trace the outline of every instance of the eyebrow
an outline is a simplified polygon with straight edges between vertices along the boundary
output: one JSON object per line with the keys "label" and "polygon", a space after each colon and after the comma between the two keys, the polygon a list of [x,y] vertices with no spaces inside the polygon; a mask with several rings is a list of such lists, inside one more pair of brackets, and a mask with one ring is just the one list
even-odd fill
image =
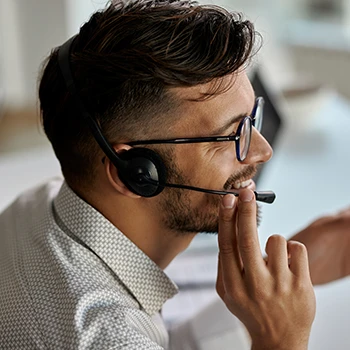
{"label": "eyebrow", "polygon": [[[235,123],[241,120],[245,117],[249,115],[253,112],[248,113],[250,114],[243,114],[245,113],[233,117],[229,120],[222,126],[218,129],[213,132],[212,135],[218,135],[222,134],[226,131]],[[257,97],[255,93],[254,94],[254,105],[252,110],[253,111],[254,108],[256,103]]]}

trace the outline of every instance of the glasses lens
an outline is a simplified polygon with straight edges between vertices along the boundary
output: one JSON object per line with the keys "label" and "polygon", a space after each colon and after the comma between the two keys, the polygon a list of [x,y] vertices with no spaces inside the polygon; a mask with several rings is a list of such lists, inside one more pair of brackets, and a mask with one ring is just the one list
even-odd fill
{"label": "glasses lens", "polygon": [[240,142],[239,148],[240,150],[240,160],[243,161],[246,157],[248,153],[250,145],[251,137],[251,126],[252,128],[251,119],[247,117],[244,122],[242,126],[239,142]]}
{"label": "glasses lens", "polygon": [[254,127],[260,132],[262,128],[263,118],[263,114],[264,100],[261,98],[260,97],[257,103],[257,106],[253,122]]}

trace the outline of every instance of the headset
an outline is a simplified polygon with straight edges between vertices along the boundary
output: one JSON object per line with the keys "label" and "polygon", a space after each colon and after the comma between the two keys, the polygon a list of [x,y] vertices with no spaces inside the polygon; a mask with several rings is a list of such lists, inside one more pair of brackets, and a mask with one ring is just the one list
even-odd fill
{"label": "headset", "polygon": [[[73,43],[77,36],[76,34],[58,48],[58,63],[68,91],[74,99],[76,107],[81,115],[87,123],[96,141],[105,154],[116,168],[120,179],[130,191],[143,197],[152,197],[157,195],[162,192],[165,187],[184,189],[207,193],[220,195],[231,194],[238,196],[237,192],[230,191],[212,190],[180,184],[171,184],[166,182],[167,176],[167,171],[163,161],[160,156],[154,151],[147,148],[134,148],[118,154],[104,136],[97,122],[86,109],[78,94],[70,68],[70,54]],[[272,191],[255,191],[256,200],[267,203],[273,203],[276,196]]]}

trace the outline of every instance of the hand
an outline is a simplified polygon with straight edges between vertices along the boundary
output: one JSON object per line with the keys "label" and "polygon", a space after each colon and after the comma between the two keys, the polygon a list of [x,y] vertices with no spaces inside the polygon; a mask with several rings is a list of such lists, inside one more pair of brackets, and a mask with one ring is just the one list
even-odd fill
{"label": "hand", "polygon": [[293,240],[301,242],[307,247],[311,277],[313,284],[320,284],[327,283],[340,278],[350,275],[350,208],[340,212],[335,215],[322,217],[291,238]]}
{"label": "hand", "polygon": [[[303,244],[291,241],[287,243],[283,237],[275,235],[270,237],[266,246],[266,251],[268,255],[267,262],[263,259],[260,248],[257,233],[255,196],[251,190],[242,190],[237,201],[232,195],[226,195],[223,199],[219,215],[219,258],[217,284],[217,292],[230,311],[239,318],[246,327],[252,339],[252,349],[305,350],[307,346],[311,327],[315,314],[315,297],[309,274],[307,252]],[[236,201],[232,208],[228,208],[229,201]]]}

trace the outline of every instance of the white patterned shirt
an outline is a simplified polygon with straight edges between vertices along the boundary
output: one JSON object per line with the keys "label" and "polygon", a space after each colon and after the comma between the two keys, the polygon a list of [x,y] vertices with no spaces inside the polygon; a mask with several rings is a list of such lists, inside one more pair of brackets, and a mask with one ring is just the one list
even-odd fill
{"label": "white patterned shirt", "polygon": [[157,265],[101,214],[80,198],[61,180],[55,180],[29,191],[22,195],[0,215],[0,349],[6,350],[69,349],[99,349],[103,350],[116,349],[158,350],[168,348],[168,335],[159,313],[165,301],[177,293],[176,286]]}

